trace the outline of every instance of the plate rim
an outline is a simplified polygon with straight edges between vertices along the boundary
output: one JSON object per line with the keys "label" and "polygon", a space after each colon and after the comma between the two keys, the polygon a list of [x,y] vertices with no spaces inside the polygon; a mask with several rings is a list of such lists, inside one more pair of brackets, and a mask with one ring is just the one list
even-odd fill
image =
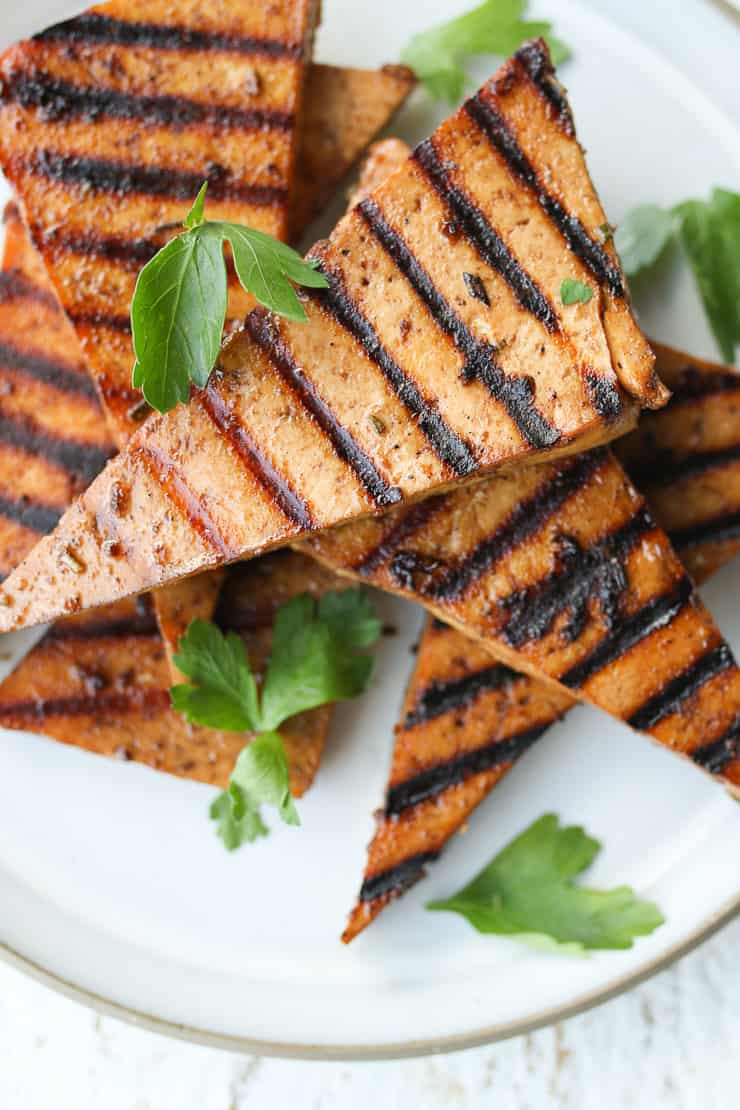
{"label": "plate rim", "polygon": [[[78,984],[27,956],[6,942],[0,942],[0,962],[40,984],[102,1016],[115,1018],[131,1026],[180,1041],[242,1054],[291,1060],[351,1062],[391,1061],[450,1053],[497,1043],[530,1033],[589,1011],[640,985],[692,952],[740,916],[740,894],[740,889],[701,923],[653,959],[593,990],[584,992],[568,1002],[547,1008],[525,1017],[482,1027],[476,1030],[437,1038],[414,1039],[363,1045],[317,1044],[276,1041],[214,1031],[160,1017],[110,999]],[[740,129],[727,111],[659,48],[648,42],[635,30],[620,23],[613,16],[587,8],[588,18],[626,38],[648,59],[658,59],[671,79],[689,88],[701,100],[723,132],[740,141]],[[720,6],[729,16],[734,13],[720,0]],[[583,7],[582,0],[575,0],[575,7]]]}

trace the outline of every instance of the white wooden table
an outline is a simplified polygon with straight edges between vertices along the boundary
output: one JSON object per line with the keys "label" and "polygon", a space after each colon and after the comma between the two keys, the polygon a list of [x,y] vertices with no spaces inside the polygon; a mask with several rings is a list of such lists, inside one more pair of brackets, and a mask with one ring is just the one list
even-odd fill
{"label": "white wooden table", "polygon": [[[495,1106],[504,1110],[737,1110],[740,1073],[740,921],[734,923],[696,952],[633,992],[571,1021],[507,1043],[445,1057],[396,1063],[346,1064],[301,1063],[241,1057],[173,1041],[97,1016],[0,964],[0,1109],[5,1110],[228,1110],[294,1110],[456,1108]],[[592,0],[592,4],[633,28],[687,72],[740,123],[740,25],[720,3],[715,8],[703,0]]]}

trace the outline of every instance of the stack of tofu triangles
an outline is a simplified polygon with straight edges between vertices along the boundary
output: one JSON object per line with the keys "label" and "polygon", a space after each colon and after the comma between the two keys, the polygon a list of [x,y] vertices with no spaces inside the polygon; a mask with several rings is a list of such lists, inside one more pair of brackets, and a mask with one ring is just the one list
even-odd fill
{"label": "stack of tofu triangles", "polygon": [[[370,159],[356,204],[312,254],[329,281],[327,291],[301,291],[309,322],[296,325],[254,306],[235,281],[230,290],[230,334],[208,387],[167,415],[151,415],[130,384],[132,356],[128,310],[137,271],[181,221],[202,179],[209,180],[213,214],[293,239],[412,87],[404,70],[362,73],[309,65],[315,13],[312,3],[144,2],[106,4],[7,52],[0,66],[0,161],[16,192],[32,248],[17,217],[10,218],[0,302],[0,557],[7,577],[0,591],[0,630],[59,622],[0,688],[0,721],[213,783],[224,783],[244,738],[186,727],[168,708],[169,649],[195,615],[243,632],[253,658],[266,659],[275,608],[306,588],[317,595],[349,576],[417,601],[431,612],[399,727],[387,797],[347,940],[416,879],[520,754],[578,699],[587,700],[730,783],[740,781],[740,672],[660,524],[674,535],[690,571],[701,578],[737,549],[740,489],[720,473],[735,444],[726,401],[740,392],[733,372],[648,344],[633,319],[625,279],[544,43],[529,43],[412,154],[396,142],[380,146]],[[309,786],[320,758],[329,712],[317,710],[285,733],[296,794]],[[605,444],[632,431],[642,408],[661,408],[669,396],[661,375],[675,396],[618,445],[648,502]],[[591,285],[588,302],[564,306],[559,292],[565,278]],[[699,410],[703,434],[688,449],[680,428]],[[109,420],[107,435],[86,368]]]}

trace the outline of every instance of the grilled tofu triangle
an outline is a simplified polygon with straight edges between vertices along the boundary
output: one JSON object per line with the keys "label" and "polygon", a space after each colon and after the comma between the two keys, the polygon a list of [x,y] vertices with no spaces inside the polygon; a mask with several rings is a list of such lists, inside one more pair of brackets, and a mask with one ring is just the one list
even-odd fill
{"label": "grilled tofu triangle", "polygon": [[[395,737],[385,803],[369,848],[362,886],[342,939],[349,943],[394,899],[423,877],[427,867],[517,761],[573,703],[571,694],[493,660],[485,645],[431,618],[422,638]],[[643,489],[658,521],[677,543],[681,559],[699,584],[740,552],[740,374],[734,369],[698,359],[655,343],[660,375],[673,392],[668,408],[643,418],[637,430],[616,446],[633,480]],[[693,667],[679,675],[666,697],[647,703],[637,723],[647,729],[674,713],[674,729],[706,698],[721,702],[729,684],[735,685],[733,660],[725,644],[711,639]],[[719,748],[716,767],[733,786],[740,783],[740,760]]]}
{"label": "grilled tofu triangle", "polygon": [[[632,319],[616,257],[595,236],[605,217],[589,178],[563,94],[556,85],[544,42],[524,46],[481,91],[526,153],[527,131],[520,124],[524,102],[541,121],[540,141],[527,155],[539,171],[536,183],[523,179],[462,107],[391,178],[339,223],[330,239],[315,251],[331,288],[305,298],[308,323],[295,325],[256,309],[244,329],[227,344],[208,388],[171,413],[151,418],[2,588],[0,631],[37,623],[149,589],[436,492],[507,466],[583,450],[620,435],[635,422],[638,404],[662,401],[649,347]],[[598,287],[588,305],[560,305],[559,286],[565,276],[582,277]],[[555,206],[549,213],[539,181],[546,180]]]}

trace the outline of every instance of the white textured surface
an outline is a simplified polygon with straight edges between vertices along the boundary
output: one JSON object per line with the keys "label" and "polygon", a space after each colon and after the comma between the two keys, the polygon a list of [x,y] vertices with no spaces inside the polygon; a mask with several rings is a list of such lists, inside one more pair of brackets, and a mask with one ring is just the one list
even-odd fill
{"label": "white textured surface", "polygon": [[344,1064],[260,1060],[174,1042],[97,1016],[0,966],[0,1106],[5,1110],[213,1110],[474,1110],[495,1106],[497,1110],[734,1110],[738,1105],[740,1002],[740,975],[736,953],[740,943],[740,922],[736,922],[698,951],[628,995],[570,1021],[509,1042],[444,1057],[390,1063]]}
{"label": "white textured surface", "polygon": [[[435,1059],[382,1064],[309,1064],[247,1058],[178,1043],[99,1017],[28,980],[12,969],[0,966],[0,1104],[1,1110],[89,1110],[224,1110],[374,1108],[496,1107],[500,1110],[618,1110],[629,1107],[638,1110],[731,1110],[738,1106],[740,985],[735,946],[740,940],[739,921],[675,967],[623,997],[567,1023],[500,1045]],[[684,0],[679,7],[665,0],[626,4],[623,0],[594,0],[594,5],[634,27],[670,56],[731,112],[738,113],[737,67],[726,64],[738,56],[738,35],[719,12],[703,8],[696,0]],[[698,10],[711,30],[710,42],[695,33]],[[714,46],[720,58],[709,56]]]}

